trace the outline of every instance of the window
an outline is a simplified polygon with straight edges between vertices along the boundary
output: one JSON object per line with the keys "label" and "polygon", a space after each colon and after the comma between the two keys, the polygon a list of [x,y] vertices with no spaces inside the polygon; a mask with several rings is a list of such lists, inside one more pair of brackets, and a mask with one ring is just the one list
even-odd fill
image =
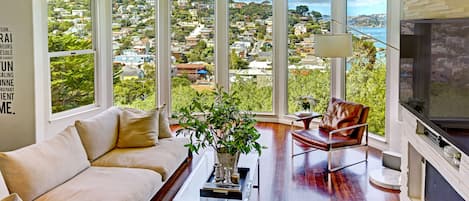
{"label": "window", "polygon": [[301,110],[297,101],[300,96],[311,96],[316,100],[316,104],[312,111],[323,113],[328,105],[330,94],[330,59],[314,56],[314,34],[322,34],[330,32],[330,21],[331,1],[324,2],[312,1],[308,3],[295,1],[292,0],[288,2],[288,56],[288,113],[290,114]]}
{"label": "window", "polygon": [[190,1],[184,0],[172,0],[171,25],[171,81],[172,111],[176,111],[190,103],[192,98],[198,93],[204,93],[207,102],[213,102],[213,97],[211,93],[215,86],[214,44],[214,29],[215,19],[214,12],[215,0],[194,0]]}
{"label": "window", "polygon": [[[387,0],[355,1],[349,0],[347,6],[347,13],[348,25],[354,29],[348,31],[353,33],[354,56],[350,58],[346,68],[346,99],[351,101],[363,103],[371,108],[368,120],[370,132],[383,136],[385,132],[386,89],[386,45],[373,39],[375,38],[386,43],[386,36],[387,30],[386,23],[387,19],[386,10]],[[370,34],[373,38],[366,36]]]}
{"label": "window", "polygon": [[156,10],[155,0],[124,1],[116,0],[112,0],[112,21],[113,39],[112,43],[113,57],[113,83],[114,105],[123,106],[148,110],[156,106],[156,36],[156,26],[155,22]]}
{"label": "window", "polygon": [[96,102],[95,97],[95,53],[93,39],[93,25],[92,0],[80,0],[67,2],[62,0],[48,0],[48,44],[50,75],[52,113],[56,113],[92,104]]}
{"label": "window", "polygon": [[272,63],[273,59],[273,42],[272,37],[273,19],[272,0],[262,1],[247,1],[235,0],[230,2],[229,7],[229,42],[230,58],[229,73],[230,89],[236,92],[241,101],[240,109],[258,112],[272,112],[273,98],[273,82],[272,77],[273,67]]}

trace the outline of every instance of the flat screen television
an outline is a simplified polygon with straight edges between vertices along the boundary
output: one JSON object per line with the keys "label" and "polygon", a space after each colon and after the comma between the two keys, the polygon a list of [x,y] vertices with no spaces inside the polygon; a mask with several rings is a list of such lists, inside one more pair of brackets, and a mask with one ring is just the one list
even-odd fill
{"label": "flat screen television", "polygon": [[400,70],[399,97],[401,105],[413,113],[422,121],[447,138],[464,152],[469,154],[469,18],[461,19],[441,19],[419,20],[402,20],[400,27],[401,36],[400,47]]}

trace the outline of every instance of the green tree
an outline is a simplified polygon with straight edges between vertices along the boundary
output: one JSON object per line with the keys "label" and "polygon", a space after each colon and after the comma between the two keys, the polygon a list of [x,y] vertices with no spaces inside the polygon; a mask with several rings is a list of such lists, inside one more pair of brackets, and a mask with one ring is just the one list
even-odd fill
{"label": "green tree", "polygon": [[245,60],[239,57],[235,50],[232,50],[230,56],[230,64],[229,69],[238,69],[238,70],[242,69],[246,69],[248,67],[249,63]]}
{"label": "green tree", "polygon": [[[55,113],[94,103],[94,54],[85,54],[83,55],[77,55],[57,57],[52,57],[50,60],[51,84],[51,98],[52,112]],[[49,35],[49,51],[54,52],[66,50],[72,50],[89,49],[91,45],[91,41],[86,39],[82,39],[72,35],[62,35],[64,36]]]}
{"label": "green tree", "polygon": [[308,13],[309,9],[306,5],[298,5],[300,6],[296,6],[296,13],[300,15],[304,16]]}
{"label": "green tree", "polygon": [[247,111],[266,112],[272,112],[272,86],[261,86],[257,84],[254,80],[249,80],[245,81],[237,77],[237,82],[231,84],[231,90],[236,93],[236,97],[240,99],[240,109]]}
{"label": "green tree", "polygon": [[385,131],[386,91],[386,68],[384,62],[376,65],[373,69],[368,69],[362,66],[356,65],[352,65],[351,69],[347,73],[347,82],[346,91],[348,100],[364,104],[370,107],[370,112],[368,117],[369,131],[380,135],[384,135]]}
{"label": "green tree", "polygon": [[191,85],[191,82],[187,76],[177,76],[172,78],[172,87],[186,87]]}
{"label": "green tree", "polygon": [[318,101],[313,110],[320,113],[324,113],[330,99],[330,70],[327,66],[325,70],[314,70],[306,69],[290,70],[288,81],[288,109],[289,113],[293,113],[302,110],[297,103],[297,99],[301,96],[309,95],[313,97]]}
{"label": "green tree", "polygon": [[355,64],[353,65],[361,66],[369,70],[371,70],[376,67],[375,66],[376,62],[377,49],[374,44],[374,41],[369,40],[365,39],[360,39],[356,37],[353,37],[354,60],[353,58],[352,62]]}
{"label": "green tree", "polygon": [[322,14],[320,12],[316,11],[311,11],[310,13],[313,17],[316,22],[322,19]]}

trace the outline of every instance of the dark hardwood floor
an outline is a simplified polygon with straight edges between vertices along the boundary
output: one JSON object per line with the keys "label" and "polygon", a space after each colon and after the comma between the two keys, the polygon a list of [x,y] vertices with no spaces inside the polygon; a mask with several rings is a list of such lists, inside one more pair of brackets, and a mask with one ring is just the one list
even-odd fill
{"label": "dark hardwood floor", "polygon": [[[380,153],[378,150],[370,148],[368,153],[370,153],[368,163],[363,163],[343,169],[332,174],[332,187],[331,191],[328,190],[327,175],[325,171],[327,167],[327,157],[326,152],[320,151],[316,151],[295,157],[292,162],[291,153],[291,144],[290,127],[282,124],[268,123],[258,123],[257,128],[261,133],[261,143],[269,148],[263,150],[260,162],[260,190],[254,189],[250,200],[255,201],[275,201],[328,200],[363,201],[367,200],[372,201],[394,201],[399,200],[399,192],[381,189],[371,184],[368,179],[368,172],[377,169],[381,167]],[[195,156],[181,167],[160,192],[156,200],[172,200],[175,194],[191,171],[193,166],[198,163],[198,157]],[[356,149],[354,150],[339,151],[332,157],[336,159],[333,164],[341,164],[359,160],[364,157],[364,151]],[[295,153],[302,151],[302,146],[294,145]]]}

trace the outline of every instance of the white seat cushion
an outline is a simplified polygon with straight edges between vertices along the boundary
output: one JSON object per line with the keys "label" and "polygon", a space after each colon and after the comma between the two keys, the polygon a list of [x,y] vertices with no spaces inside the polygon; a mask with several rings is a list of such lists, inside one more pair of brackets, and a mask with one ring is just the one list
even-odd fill
{"label": "white seat cushion", "polygon": [[18,193],[21,198],[26,201],[34,200],[37,197],[70,179],[90,166],[86,153],[82,145],[79,137],[76,131],[75,127],[70,126],[59,134],[45,141],[13,151],[0,153],[0,168],[8,188],[11,193]]}
{"label": "white seat cushion", "polygon": [[39,197],[36,201],[149,201],[162,186],[161,177],[160,175],[152,171],[143,169],[131,168],[96,167],[91,167],[86,170],[72,179],[54,189]]}
{"label": "white seat cushion", "polygon": [[159,142],[156,146],[141,148],[133,148],[115,149],[101,157],[92,163],[93,166],[118,167],[122,167],[141,168],[153,170],[161,174],[163,180],[166,180],[180,165],[186,158],[188,154],[188,148],[183,146],[189,142],[187,138],[165,138],[159,140]]}

